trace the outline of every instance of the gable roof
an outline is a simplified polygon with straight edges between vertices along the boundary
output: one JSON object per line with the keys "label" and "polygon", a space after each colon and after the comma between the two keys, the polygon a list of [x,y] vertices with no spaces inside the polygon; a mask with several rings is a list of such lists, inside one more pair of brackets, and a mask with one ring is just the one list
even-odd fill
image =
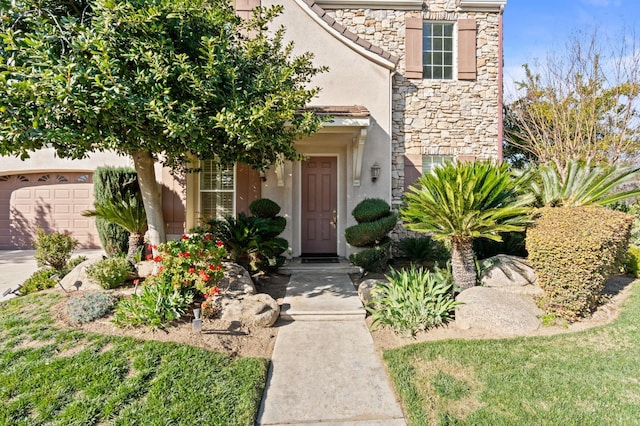
{"label": "gable roof", "polygon": [[352,32],[337,22],[320,6],[316,0],[296,0],[303,10],[335,37],[357,52],[379,64],[391,70],[394,70],[400,58],[384,50]]}

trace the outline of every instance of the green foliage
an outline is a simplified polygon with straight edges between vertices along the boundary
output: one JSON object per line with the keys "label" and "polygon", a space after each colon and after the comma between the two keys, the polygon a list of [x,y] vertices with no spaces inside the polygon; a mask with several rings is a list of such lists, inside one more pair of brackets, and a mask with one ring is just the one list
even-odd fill
{"label": "green foliage", "polygon": [[572,207],[590,205],[599,205],[603,206],[633,197],[640,196],[640,189],[622,190],[617,189],[620,185],[636,177],[640,172],[640,168],[615,166],[595,166],[575,161],[571,161],[566,164],[564,171],[552,163],[538,167],[540,185],[535,178],[531,185],[532,191],[544,206],[561,206]]}
{"label": "green foliage", "polygon": [[[113,199],[118,195],[125,199],[131,194],[138,194],[140,191],[135,170],[129,168],[125,168],[104,166],[96,168],[93,176],[94,188],[94,204],[101,205]],[[115,255],[127,252],[129,233],[126,229],[114,223],[111,223],[96,215],[95,221],[102,247],[108,255]]]}
{"label": "green foliage", "polygon": [[133,266],[128,259],[120,256],[116,256],[101,260],[87,267],[86,271],[89,276],[104,289],[112,289],[124,285],[127,280],[131,279],[134,270]]}
{"label": "green foliage", "polygon": [[170,322],[180,318],[186,313],[188,307],[193,301],[194,293],[188,290],[181,291],[174,288],[170,274],[163,273],[155,277],[148,278],[145,282],[140,295],[135,294],[128,298],[122,299],[117,304],[113,321],[116,326],[120,327],[145,325],[153,329],[166,327]]}
{"label": "green foliage", "polygon": [[140,245],[142,244],[142,239],[147,226],[147,219],[145,210],[140,192],[134,193],[132,192],[124,196],[118,193],[111,198],[104,200],[101,204],[95,203],[94,208],[96,209],[83,212],[83,216],[92,217],[98,217],[110,223],[115,224],[129,232],[127,257],[132,261],[136,254]]}
{"label": "green foliage", "polygon": [[281,209],[279,205],[275,202],[269,199],[263,198],[259,198],[250,203],[249,208],[252,215],[262,218],[273,218],[278,215]]}
{"label": "green foliage", "polygon": [[69,298],[66,303],[66,313],[73,325],[83,324],[102,317],[112,311],[116,301],[116,297],[103,292],[90,292]]}
{"label": "green foliage", "polygon": [[386,270],[387,265],[391,256],[391,249],[392,241],[387,236],[378,244],[374,246],[365,248],[357,252],[351,254],[349,258],[350,262],[357,266],[361,267],[368,272],[378,272]]}
{"label": "green foliage", "polygon": [[399,211],[406,228],[414,231],[432,234],[433,238],[445,241],[450,241],[452,253],[452,268],[455,281],[462,289],[475,285],[477,273],[473,259],[472,240],[479,238],[501,241],[503,232],[522,232],[529,221],[530,205],[534,198],[523,191],[529,175],[514,176],[506,163],[499,165],[486,161],[449,163],[421,176],[417,182],[404,196],[405,206]]}
{"label": "green foliage", "polygon": [[56,231],[49,233],[45,232],[41,227],[36,230],[36,239],[34,246],[36,250],[35,258],[38,266],[50,266],[60,273],[64,274],[65,268],[70,258],[73,251],[77,246],[78,242],[72,238],[70,234],[57,232]]}
{"label": "green foliage", "polygon": [[224,221],[213,220],[207,223],[216,237],[223,242],[232,260],[241,265],[251,273],[275,270],[282,265],[285,259],[282,253],[288,249],[288,242],[284,239],[276,237],[283,231],[286,224],[286,219],[280,216],[266,218],[255,216],[248,216],[242,212],[237,217],[227,216]]}
{"label": "green foliage", "polygon": [[24,295],[38,291],[43,290],[54,287],[57,283],[55,279],[53,278],[55,275],[59,275],[59,272],[52,268],[47,268],[40,269],[35,272],[28,278],[24,282],[20,289],[20,293]]}
{"label": "green foliage", "polygon": [[640,277],[640,247],[634,246],[630,246],[626,255],[624,259],[624,269],[625,273],[634,277]]}
{"label": "green foliage", "polygon": [[66,267],[67,271],[70,271],[74,269],[74,268],[88,259],[86,256],[82,255],[70,259],[67,263]]}
{"label": "green foliage", "polygon": [[503,254],[522,257],[527,257],[528,255],[525,242],[526,234],[525,232],[510,232],[502,234],[502,241],[498,242],[492,240],[482,239],[477,239],[473,241],[473,249],[475,254],[478,259],[484,259],[495,256],[499,254]]}
{"label": "green foliage", "polygon": [[355,247],[367,247],[380,242],[387,236],[389,232],[393,230],[397,223],[398,219],[397,213],[389,213],[389,215],[372,222],[363,222],[345,229],[345,237],[348,243]]}
{"label": "green foliage", "polygon": [[355,208],[353,209],[352,214],[358,223],[373,222],[390,215],[390,207],[388,203],[381,199],[365,199],[357,204]]}
{"label": "green foliage", "polygon": [[383,326],[389,326],[397,333],[414,335],[416,332],[444,324],[451,318],[453,311],[458,303],[453,299],[453,282],[451,274],[446,271],[438,269],[433,273],[425,269],[417,268],[413,265],[408,269],[396,270],[392,268],[387,278],[389,282],[385,283],[379,282],[373,292],[375,303],[366,309],[372,314],[374,327]]}
{"label": "green foliage", "polygon": [[398,245],[403,254],[411,261],[422,264],[429,260],[433,259],[433,252],[432,247],[434,243],[430,236],[424,236],[426,237],[414,238],[404,238],[399,241]]}
{"label": "green foliage", "polygon": [[161,199],[154,191],[153,159],[160,154],[165,164],[175,168],[187,168],[193,158],[204,159],[218,158],[225,165],[241,162],[262,171],[278,160],[297,160],[301,157],[294,147],[297,141],[316,132],[327,118],[305,108],[320,90],[311,86],[313,78],[326,69],[315,67],[311,53],[294,54],[294,44],[287,41],[284,27],[275,28],[269,23],[282,12],[282,5],[257,9],[252,19],[241,19],[228,0],[192,0],[156,1],[98,0],[82,4],[21,0],[3,3],[0,24],[0,56],[10,61],[0,71],[0,155],[17,155],[25,159],[31,151],[50,145],[61,158],[80,158],[91,152],[106,149],[132,156],[137,171],[150,171],[138,175],[151,223],[153,243],[158,243],[164,228]]}
{"label": "green foliage", "polygon": [[544,293],[539,305],[549,314],[572,321],[591,312],[597,305],[606,279],[621,263],[627,250],[630,229],[633,218],[626,214],[597,206],[545,208],[539,210],[535,225],[528,229],[526,242],[530,263],[538,275],[538,281]]}

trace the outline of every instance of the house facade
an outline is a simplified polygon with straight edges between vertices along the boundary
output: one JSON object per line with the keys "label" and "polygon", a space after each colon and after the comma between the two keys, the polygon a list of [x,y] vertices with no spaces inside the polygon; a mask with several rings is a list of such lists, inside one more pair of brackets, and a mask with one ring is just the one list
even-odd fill
{"label": "house facade", "polygon": [[[421,174],[446,161],[463,161],[501,157],[502,121],[502,14],[505,0],[235,0],[239,15],[248,16],[256,5],[283,4],[284,11],[274,24],[286,26],[286,37],[295,42],[295,51],[313,51],[315,64],[329,66],[329,71],[317,76],[311,84],[323,89],[310,107],[333,118],[317,134],[296,142],[297,151],[305,155],[306,161],[276,163],[262,176],[242,165],[224,168],[212,161],[203,162],[201,173],[175,177],[159,166],[157,172],[159,184],[163,185],[163,204],[168,236],[176,236],[198,224],[199,218],[221,216],[247,211],[250,202],[257,197],[271,198],[282,207],[281,214],[287,218],[287,228],[282,236],[290,242],[292,256],[323,254],[349,255],[353,250],[344,240],[344,229],[356,223],[350,213],[364,198],[382,198],[395,208],[401,205],[403,192]],[[29,222],[46,219],[53,228],[67,229],[78,237],[73,220],[50,215],[49,211],[69,211],[71,216],[85,208],[63,199],[67,182],[58,182],[59,172],[77,170],[90,176],[95,166],[127,163],[125,158],[94,157],[85,163],[56,160],[49,152],[49,159],[38,164],[36,160],[3,162],[0,168],[0,235],[9,235],[0,244],[0,248],[18,247],[28,241],[28,231],[17,231]],[[53,193],[54,200],[38,201],[44,187]],[[82,243],[89,246],[98,242],[89,229]],[[38,181],[47,173],[52,180]]]}

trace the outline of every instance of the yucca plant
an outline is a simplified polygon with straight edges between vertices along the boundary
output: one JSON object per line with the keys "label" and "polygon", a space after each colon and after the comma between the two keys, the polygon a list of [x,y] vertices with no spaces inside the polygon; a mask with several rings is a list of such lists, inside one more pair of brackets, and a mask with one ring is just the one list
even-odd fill
{"label": "yucca plant", "polygon": [[419,232],[430,233],[434,239],[449,241],[451,245],[451,263],[454,280],[460,288],[465,289],[475,285],[477,273],[472,245],[474,238],[484,238],[496,241],[502,241],[501,233],[507,232],[522,231],[529,222],[530,205],[533,201],[533,196],[523,191],[529,175],[513,176],[506,163],[499,165],[486,161],[476,162],[450,163],[422,176],[417,182],[404,196],[405,206],[399,212],[408,229]]}
{"label": "yucca plant", "polygon": [[537,171],[539,179],[532,180],[531,187],[534,194],[544,206],[558,206],[573,207],[591,205],[600,205],[605,206],[628,198],[640,196],[640,189],[621,190],[617,189],[620,185],[629,181],[638,175],[640,168],[635,167],[593,166],[587,163],[572,161],[567,164],[565,170],[561,170],[553,163],[541,166]]}
{"label": "yucca plant", "polygon": [[138,251],[143,242],[143,237],[147,227],[147,219],[141,195],[138,193],[131,193],[124,196],[120,194],[115,194],[113,198],[95,206],[95,210],[90,210],[83,212],[83,216],[92,217],[99,217],[106,221],[120,226],[129,232],[129,242],[128,246],[127,259],[133,261]]}

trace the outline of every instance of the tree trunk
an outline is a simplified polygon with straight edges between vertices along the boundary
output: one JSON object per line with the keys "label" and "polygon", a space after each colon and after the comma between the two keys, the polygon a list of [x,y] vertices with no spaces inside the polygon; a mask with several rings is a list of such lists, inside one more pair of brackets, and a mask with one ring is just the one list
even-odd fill
{"label": "tree trunk", "polygon": [[451,261],[453,279],[461,289],[465,289],[473,287],[476,283],[477,274],[472,245],[473,239],[469,237],[460,237],[456,238],[452,238]]}
{"label": "tree trunk", "polygon": [[149,243],[156,245],[166,241],[165,230],[165,225],[163,215],[160,187],[156,181],[154,166],[154,160],[151,154],[145,151],[139,151],[132,154],[135,169],[137,173],[139,185],[141,192],[147,218]]}
{"label": "tree trunk", "polygon": [[128,240],[128,247],[127,258],[132,262],[134,262],[135,257],[141,244],[142,236],[139,232],[130,232]]}

